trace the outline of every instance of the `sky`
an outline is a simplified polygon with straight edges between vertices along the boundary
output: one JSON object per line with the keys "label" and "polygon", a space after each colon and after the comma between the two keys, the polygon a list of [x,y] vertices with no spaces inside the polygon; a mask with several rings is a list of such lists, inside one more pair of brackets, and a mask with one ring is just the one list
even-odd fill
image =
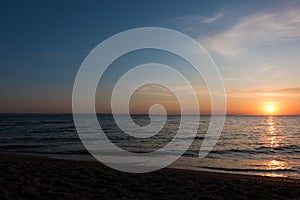
{"label": "sky", "polygon": [[[248,115],[272,114],[293,115],[300,114],[300,58],[299,54],[300,46],[300,1],[252,1],[245,3],[240,1],[91,1],[0,1],[0,92],[1,96],[0,113],[72,113],[72,90],[77,71],[85,58],[93,48],[106,39],[118,33],[129,29],[143,27],[162,27],[172,29],[184,33],[198,41],[208,52],[220,70],[225,85],[227,98],[227,113]],[[178,102],[173,94],[161,86],[149,85],[140,88],[132,98],[130,109],[135,113],[145,113],[150,105],[158,101],[164,104],[172,114],[178,114]],[[141,56],[137,59],[142,63],[148,61],[147,53],[158,60],[167,61],[171,64],[180,63],[167,54],[160,57],[153,52],[146,51],[123,60],[128,66],[132,59]],[[201,96],[199,105],[204,114],[210,113],[210,103],[204,85],[197,85],[196,93]],[[107,91],[97,91],[96,106],[98,112],[110,112],[109,105],[107,103]],[[107,74],[107,80],[103,83],[109,85],[113,79],[121,72],[116,63]],[[181,82],[177,82],[173,87],[180,87]],[[267,109],[271,104],[275,110]],[[186,65],[182,64],[183,72]]]}

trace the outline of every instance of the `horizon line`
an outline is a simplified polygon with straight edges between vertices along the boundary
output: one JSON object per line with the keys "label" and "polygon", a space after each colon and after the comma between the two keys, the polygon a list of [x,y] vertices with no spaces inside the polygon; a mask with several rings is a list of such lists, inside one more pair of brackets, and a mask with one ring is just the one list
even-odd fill
{"label": "horizon line", "polygon": [[[182,116],[300,116],[300,114],[274,114],[270,115],[266,114],[213,114],[215,115],[209,114],[186,114]],[[42,115],[73,115],[73,113],[72,112],[68,112],[64,113],[65,112],[60,112],[54,113],[56,112],[51,113],[43,112],[0,112],[0,115]],[[181,116],[181,114],[154,114],[154,116]],[[138,116],[142,116],[149,115],[149,113],[132,113],[134,114],[129,114],[131,115]],[[98,115],[113,115],[112,113],[95,113]],[[122,113],[118,113],[114,115],[127,115],[127,114]],[[92,113],[76,113],[79,114],[94,114]]]}

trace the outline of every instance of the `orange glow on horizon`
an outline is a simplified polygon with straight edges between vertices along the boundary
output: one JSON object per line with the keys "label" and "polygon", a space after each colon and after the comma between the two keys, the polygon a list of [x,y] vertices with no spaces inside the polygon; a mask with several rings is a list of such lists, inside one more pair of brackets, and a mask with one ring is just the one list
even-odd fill
{"label": "orange glow on horizon", "polygon": [[285,97],[277,96],[272,98],[272,99],[261,96],[247,96],[227,95],[227,114],[232,115],[230,114],[237,115],[300,115],[300,97]]}
{"label": "orange glow on horizon", "polygon": [[[300,96],[285,95],[281,94],[272,96],[268,95],[251,94],[245,93],[227,93],[226,110],[228,115],[300,115]],[[130,101],[130,113],[135,114],[148,114],[151,105],[156,104],[161,104],[167,110],[169,114],[180,115],[180,105],[176,97],[164,89],[159,87],[151,87],[147,88],[146,86],[135,92]],[[204,115],[207,114],[211,114],[211,104],[209,95],[201,91],[199,94],[198,99],[200,110],[200,114]],[[102,95],[96,103],[97,113],[110,113],[110,101],[102,101],[103,97]],[[191,106],[190,110],[190,114],[197,114]],[[219,111],[217,107],[215,111]]]}

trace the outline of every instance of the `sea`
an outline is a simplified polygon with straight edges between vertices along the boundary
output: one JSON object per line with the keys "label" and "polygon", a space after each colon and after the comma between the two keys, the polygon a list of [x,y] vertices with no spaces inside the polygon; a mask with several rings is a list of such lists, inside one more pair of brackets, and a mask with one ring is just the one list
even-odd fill
{"label": "sea", "polygon": [[[193,170],[256,175],[276,177],[286,177],[300,179],[300,116],[226,116],[225,124],[222,132],[216,144],[206,157],[198,158],[199,150],[204,139],[212,116],[188,116],[191,118],[199,117],[199,127],[191,145],[182,155],[180,158],[168,167]],[[90,154],[81,141],[75,128],[72,114],[0,114],[0,152],[6,153],[21,154],[55,158],[61,159],[82,160],[96,160]],[[126,151],[145,153],[161,148],[169,142],[171,142],[177,131],[181,121],[181,116],[168,116],[163,127],[160,132],[158,137],[153,137],[145,143],[143,137],[141,140],[127,135],[117,126],[112,115],[97,114],[99,123],[110,141]],[[141,126],[145,126],[151,122],[151,118],[146,115],[132,115],[133,122]],[[190,133],[185,136],[178,139],[184,143],[190,136]]]}

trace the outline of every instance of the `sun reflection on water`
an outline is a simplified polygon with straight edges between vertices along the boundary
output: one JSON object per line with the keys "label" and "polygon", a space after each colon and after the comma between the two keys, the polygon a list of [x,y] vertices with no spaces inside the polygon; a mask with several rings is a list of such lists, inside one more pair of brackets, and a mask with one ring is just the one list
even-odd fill
{"label": "sun reflection on water", "polygon": [[269,173],[263,174],[261,174],[265,176],[276,177],[286,177],[288,176],[280,172],[281,171],[290,170],[292,168],[289,164],[288,162],[276,160],[268,160],[270,161],[266,161],[265,167],[266,165],[266,170],[270,171]]}
{"label": "sun reflection on water", "polygon": [[274,120],[274,117],[270,116],[269,118],[268,116],[267,123],[267,127],[266,131],[267,135],[266,134],[267,138],[268,142],[269,140],[269,144],[268,146],[272,147],[270,148],[275,148],[279,146],[280,139],[277,136],[277,131]]}
{"label": "sun reflection on water", "polygon": [[[280,131],[277,126],[278,122],[276,122],[276,118],[272,116],[269,116],[266,120],[266,125],[265,134],[263,138],[262,138],[265,142],[265,146],[266,146],[273,149],[279,147],[283,143],[284,135],[283,137],[281,133],[280,135]],[[279,160],[273,157],[269,160],[266,160],[264,164],[266,170],[271,171],[275,171],[265,174],[266,176],[277,177],[283,177],[284,175],[278,172],[280,171],[292,169],[288,162],[282,161],[281,159]]]}
{"label": "sun reflection on water", "polygon": [[267,170],[285,170],[290,169],[290,167],[288,163],[284,161],[272,160],[271,160],[267,162]]}

